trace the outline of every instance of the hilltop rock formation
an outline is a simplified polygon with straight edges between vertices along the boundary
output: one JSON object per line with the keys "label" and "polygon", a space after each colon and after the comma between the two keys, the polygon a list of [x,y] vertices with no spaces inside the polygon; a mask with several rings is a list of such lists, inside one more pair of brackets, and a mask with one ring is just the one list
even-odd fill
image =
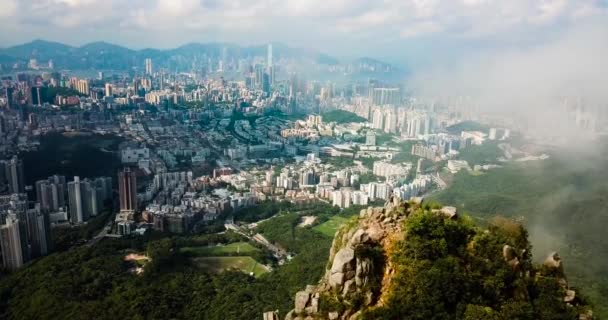
{"label": "hilltop rock formation", "polygon": [[[442,220],[452,220],[454,225],[462,224],[469,234],[465,242],[466,254],[474,255],[476,251],[486,249],[478,244],[488,239],[484,238],[490,231],[481,231],[476,234],[466,222],[461,222],[456,209],[452,207],[435,208],[425,207],[420,198],[410,202],[391,201],[384,207],[368,208],[363,210],[337,232],[333,241],[325,274],[318,284],[296,293],[294,309],[286,315],[285,320],[306,320],[311,319],[352,320],[366,318],[399,318],[392,316],[364,316],[369,310],[381,310],[394,304],[391,294],[395,289],[391,282],[403,272],[394,257],[408,239],[408,220],[412,215],[422,214]],[[499,266],[516,277],[523,279],[525,283],[533,283],[542,272],[532,267],[527,247],[520,248],[512,246],[515,242],[500,244],[495,253]],[[590,320],[594,317],[588,308],[581,308],[581,302],[577,300],[575,291],[568,287],[559,255],[555,253],[549,256],[543,266],[543,276],[550,275],[555,277],[562,289],[559,294],[563,294],[563,303],[570,309],[577,308],[576,319]],[[512,299],[527,302],[534,298],[529,291],[529,285],[516,285],[510,294]],[[481,308],[481,314],[492,315],[496,319],[509,318],[505,311]],[[466,309],[468,320],[476,311],[475,306]],[[491,265],[487,259],[481,259],[482,263]],[[515,285],[521,282],[513,281]]]}

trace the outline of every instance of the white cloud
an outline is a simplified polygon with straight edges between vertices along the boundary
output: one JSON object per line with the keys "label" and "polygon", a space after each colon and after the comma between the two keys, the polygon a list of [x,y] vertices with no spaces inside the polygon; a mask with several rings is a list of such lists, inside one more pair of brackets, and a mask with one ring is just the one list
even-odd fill
{"label": "white cloud", "polygon": [[4,0],[0,2],[0,17],[5,18],[9,18],[14,16],[17,12],[18,5],[16,1],[17,0]]}
{"label": "white cloud", "polygon": [[442,27],[434,21],[423,21],[411,25],[406,27],[402,30],[400,34],[402,38],[409,38],[436,33],[442,31]]}
{"label": "white cloud", "polygon": [[226,40],[247,42],[277,40],[309,46],[333,45],[337,48],[350,41],[373,48],[375,44],[415,40],[438,36],[455,39],[499,39],[506,34],[560,26],[566,22],[573,23],[596,16],[608,17],[605,7],[597,0],[334,0],[85,0],[0,0],[0,26],[18,31],[0,34],[0,42],[17,43],[50,34],[55,40],[72,41],[87,41],[98,40],[96,35],[114,35],[118,42],[134,43],[149,39],[138,46],[161,46],[180,41]]}

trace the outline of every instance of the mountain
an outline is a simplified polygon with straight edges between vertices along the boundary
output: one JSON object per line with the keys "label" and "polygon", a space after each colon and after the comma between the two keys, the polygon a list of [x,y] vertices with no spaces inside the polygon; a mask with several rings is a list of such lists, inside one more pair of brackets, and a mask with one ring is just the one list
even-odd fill
{"label": "mountain", "polygon": [[568,285],[562,261],[557,253],[551,253],[542,265],[532,263],[531,246],[527,238],[528,234],[521,224],[504,218],[494,218],[487,229],[478,228],[467,216],[459,216],[455,208],[423,203],[418,200],[409,202],[394,201],[383,208],[364,208],[359,215],[337,232],[333,241],[325,274],[317,285],[310,285],[295,294],[295,306],[286,316],[285,320],[306,319],[495,319],[593,319],[593,313],[579,293]]}
{"label": "mountain", "polygon": [[[105,69],[128,70],[134,67],[140,67],[144,58],[152,58],[155,65],[175,69],[189,70],[192,66],[193,61],[206,62],[208,58],[219,59],[225,54],[227,58],[235,60],[257,56],[265,57],[267,53],[267,45],[245,46],[240,46],[236,44],[215,42],[207,43],[189,43],[176,48],[163,50],[150,48],[139,50],[134,50],[105,42],[94,42],[78,47],[74,47],[60,43],[41,40],[37,40],[0,50],[0,54],[16,61],[26,62],[31,58],[37,58],[41,63],[53,59],[56,68],[65,69],[88,69],[92,68]],[[281,59],[288,59],[296,62],[313,63],[323,66],[331,67],[342,64],[348,65],[331,56],[314,50],[290,47],[280,43],[273,43],[273,58],[277,61]],[[381,73],[392,72],[398,70],[390,64],[367,58],[363,58],[355,61],[356,70],[368,73]]]}
{"label": "mountain", "polygon": [[73,53],[75,48],[61,43],[42,40],[35,40],[28,43],[7,48],[0,51],[0,53],[9,56],[19,59],[27,60],[30,58],[36,58],[42,60],[52,59],[57,56],[64,56]]}
{"label": "mountain", "polygon": [[102,42],[95,42],[83,45],[76,50],[84,54],[132,54],[136,53],[133,50],[120,46],[101,41]]}

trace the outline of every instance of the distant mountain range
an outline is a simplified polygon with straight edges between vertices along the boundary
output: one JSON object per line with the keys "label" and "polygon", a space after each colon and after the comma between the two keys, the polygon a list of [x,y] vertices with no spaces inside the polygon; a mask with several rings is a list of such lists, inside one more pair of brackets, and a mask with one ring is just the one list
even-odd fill
{"label": "distant mountain range", "polygon": [[[39,64],[43,64],[52,59],[56,69],[102,69],[127,70],[136,67],[143,67],[143,60],[150,57],[156,66],[162,66],[174,69],[182,69],[189,70],[193,63],[205,64],[209,58],[217,61],[225,52],[228,59],[239,59],[260,56],[266,57],[267,51],[267,45],[243,46],[227,43],[189,43],[173,49],[149,49],[135,50],[105,42],[94,42],[79,47],[43,40],[35,40],[31,42],[7,48],[0,49],[0,64],[26,63],[31,59],[37,59]],[[280,43],[273,43],[273,58],[277,61],[281,59],[312,63],[331,68],[342,66],[350,72],[355,73],[396,73],[400,70],[391,64],[369,58],[363,58],[352,61],[343,62],[331,56],[312,50],[290,47]]]}

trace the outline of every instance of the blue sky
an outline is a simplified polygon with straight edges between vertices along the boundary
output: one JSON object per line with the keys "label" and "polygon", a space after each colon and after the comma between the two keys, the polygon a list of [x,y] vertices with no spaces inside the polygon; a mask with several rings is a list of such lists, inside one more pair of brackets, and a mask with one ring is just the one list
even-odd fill
{"label": "blue sky", "polygon": [[589,20],[608,21],[607,0],[336,0],[26,0],[0,0],[0,46],[9,46],[40,38],[63,42],[75,45],[101,40],[136,48],[150,47],[167,48],[190,42],[225,41],[243,44],[256,44],[275,41],[318,50],[341,57],[371,56],[393,60],[427,60],[431,57],[450,57],[466,55],[475,49],[527,46],[547,41]]}

